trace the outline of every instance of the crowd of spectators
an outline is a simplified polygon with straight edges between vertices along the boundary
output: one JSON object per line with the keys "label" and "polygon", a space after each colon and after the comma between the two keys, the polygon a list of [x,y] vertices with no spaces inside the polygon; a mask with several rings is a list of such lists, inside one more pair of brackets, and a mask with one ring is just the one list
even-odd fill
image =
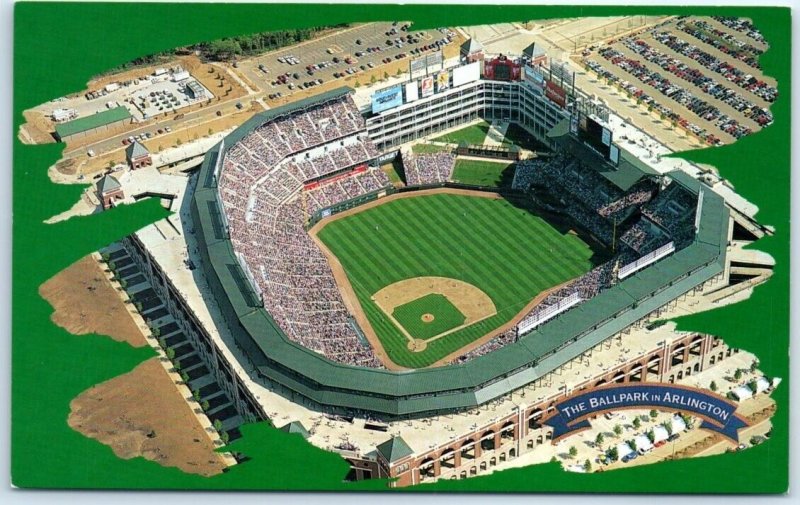
{"label": "crowd of spectators", "polygon": [[306,192],[307,205],[309,214],[313,214],[320,210],[357,197],[361,195],[368,194],[391,185],[389,178],[384,172],[378,169],[373,169],[365,172],[357,173],[328,182]]}
{"label": "crowd of spectators", "polygon": [[[370,346],[362,343],[349,321],[350,316],[326,259],[305,230],[306,216],[299,194],[305,182],[371,159],[377,152],[365,132],[365,124],[350,97],[346,96],[266,122],[227,151],[218,183],[221,198],[228,221],[229,234],[235,250],[242,254],[260,289],[264,306],[290,339],[339,363],[371,367],[382,367]],[[367,172],[346,185],[346,194],[354,194],[382,182],[379,175]]]}
{"label": "crowd of spectators", "polygon": [[[705,93],[727,104],[737,111],[750,118],[761,126],[771,123],[773,118],[770,112],[766,109],[761,108],[732,89],[719,83],[699,70],[691,67],[683,62],[656,49],[644,41],[629,38],[622,41],[625,47],[676,76],[691,83]],[[674,43],[673,36],[661,34],[653,34],[659,41]],[[768,97],[774,100],[773,92],[777,91],[773,87],[771,91],[764,90],[762,98]],[[698,60],[699,62],[711,64],[711,60]]]}
{"label": "crowd of spectators", "polygon": [[676,183],[671,183],[668,187],[660,192],[656,197],[641,208],[642,214],[666,231],[675,243],[675,247],[679,249],[691,241],[694,234],[694,223],[697,210],[698,200],[697,196]]}
{"label": "crowd of spectators", "polygon": [[403,153],[403,165],[406,177],[406,182],[409,186],[442,183],[447,182],[451,176],[455,165],[455,157],[452,153],[440,152],[438,153],[427,153],[423,154]]}
{"label": "crowd of spectators", "polygon": [[764,53],[763,51],[749,44],[742,42],[732,35],[717,29],[713,27],[705,21],[696,21],[692,24],[686,22],[682,20],[675,25],[678,29],[697,39],[738,60],[755,69],[761,68],[757,57]]}

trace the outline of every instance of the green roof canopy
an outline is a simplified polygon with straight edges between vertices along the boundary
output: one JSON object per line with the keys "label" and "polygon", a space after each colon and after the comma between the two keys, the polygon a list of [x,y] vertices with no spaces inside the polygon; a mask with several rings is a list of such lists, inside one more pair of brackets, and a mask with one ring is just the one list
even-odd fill
{"label": "green roof canopy", "polygon": [[391,463],[413,454],[413,452],[402,437],[396,436],[386,441],[376,447],[377,451],[389,462]]}
{"label": "green roof canopy", "polygon": [[63,123],[56,126],[56,132],[61,139],[79,133],[110,124],[127,119],[132,117],[127,108],[122,106],[111,109]]}

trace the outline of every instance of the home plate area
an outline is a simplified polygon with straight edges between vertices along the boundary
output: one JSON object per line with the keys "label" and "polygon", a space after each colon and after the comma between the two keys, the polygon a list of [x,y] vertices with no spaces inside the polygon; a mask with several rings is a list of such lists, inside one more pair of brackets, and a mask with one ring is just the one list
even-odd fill
{"label": "home plate area", "polygon": [[496,308],[488,295],[474,285],[455,279],[439,277],[417,277],[397,282],[380,290],[372,298],[397,327],[401,330],[408,340],[408,348],[416,353],[426,349],[429,343],[448,334],[496,314]]}

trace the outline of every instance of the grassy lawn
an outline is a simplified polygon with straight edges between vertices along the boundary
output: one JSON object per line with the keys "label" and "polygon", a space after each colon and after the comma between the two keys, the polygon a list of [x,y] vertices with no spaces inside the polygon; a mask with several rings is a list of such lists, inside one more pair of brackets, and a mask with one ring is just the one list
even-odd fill
{"label": "grassy lawn", "polygon": [[[357,214],[330,223],[320,231],[319,237],[340,260],[367,316],[392,360],[400,365],[412,368],[425,367],[477,339],[506,322],[542,291],[581,275],[592,268],[594,252],[585,242],[565,229],[558,229],[540,217],[507,201],[451,194],[435,194],[391,201]],[[497,314],[432,342],[421,353],[407,349],[407,339],[370,297],[386,285],[417,276],[436,276],[453,278],[473,284],[489,296],[497,308]]]}
{"label": "grassy lawn", "polygon": [[452,150],[450,147],[430,144],[417,144],[412,147],[412,152],[418,154],[429,154],[443,152],[448,152]]}
{"label": "grassy lawn", "polygon": [[485,138],[490,128],[490,124],[488,122],[481,120],[480,122],[432,139],[435,141],[457,144],[465,140],[468,144],[483,144]]}
{"label": "grassy lawn", "polygon": [[381,170],[386,173],[391,183],[394,184],[402,183],[403,181],[400,175],[402,164],[396,160],[391,163],[386,164],[381,166]]}
{"label": "grassy lawn", "polygon": [[[392,315],[412,337],[426,340],[463,324],[466,318],[443,294],[429,294],[398,307],[394,311]],[[433,321],[426,322],[421,319],[424,314],[430,314],[434,317]]]}
{"label": "grassy lawn", "polygon": [[513,180],[515,168],[513,163],[457,159],[452,177],[455,182],[474,185],[494,187],[510,187]]}

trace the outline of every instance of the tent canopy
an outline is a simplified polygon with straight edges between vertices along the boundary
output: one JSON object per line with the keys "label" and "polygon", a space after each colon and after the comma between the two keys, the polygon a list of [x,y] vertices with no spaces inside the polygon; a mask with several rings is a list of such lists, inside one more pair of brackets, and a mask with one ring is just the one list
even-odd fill
{"label": "tent canopy", "polygon": [[739,401],[745,400],[753,397],[751,389],[747,386],[739,386],[732,391]]}
{"label": "tent canopy", "polygon": [[662,425],[657,425],[652,430],[654,437],[654,443],[656,443],[667,440],[669,436],[667,429]]}

